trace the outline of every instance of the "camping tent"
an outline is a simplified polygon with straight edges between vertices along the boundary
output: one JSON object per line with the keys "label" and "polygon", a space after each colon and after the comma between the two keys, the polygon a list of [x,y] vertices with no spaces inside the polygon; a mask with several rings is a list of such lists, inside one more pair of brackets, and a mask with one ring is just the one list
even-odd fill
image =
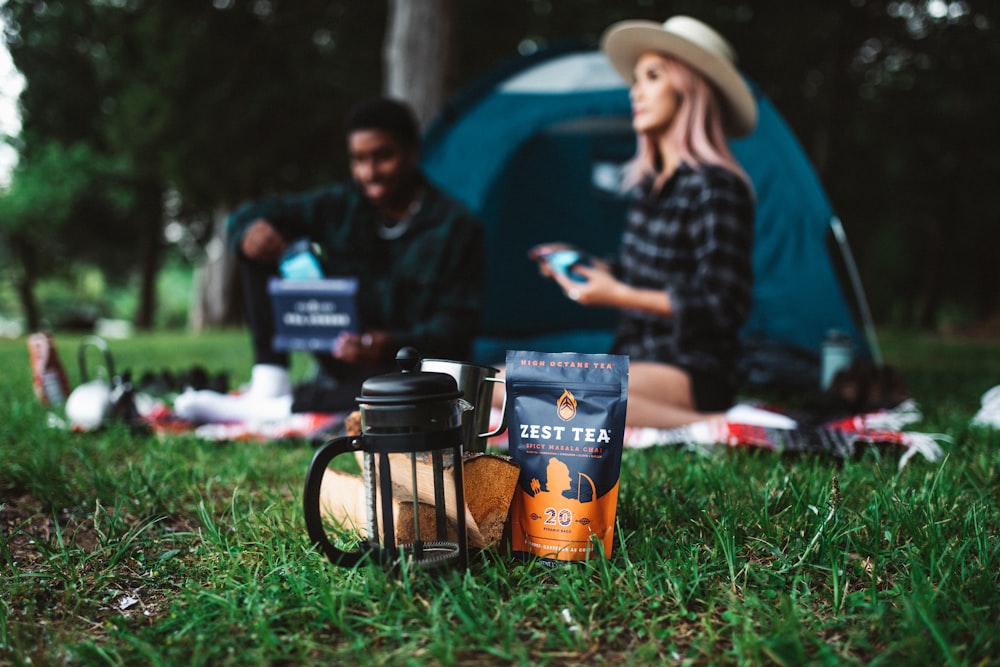
{"label": "camping tent", "polygon": [[[613,254],[619,242],[626,207],[619,190],[621,167],[636,151],[627,90],[600,51],[574,46],[514,59],[458,94],[434,121],[426,132],[423,162],[427,174],[480,215],[487,227],[488,275],[484,328],[476,346],[477,362],[501,362],[506,349],[595,352],[607,350],[615,316],[610,310],[582,308],[564,298],[557,286],[541,277],[525,251],[538,242],[567,241],[600,256]],[[732,142],[731,148],[752,179],[757,194],[752,311],[742,333],[751,372],[754,357],[788,365],[803,362],[814,380],[823,339],[831,329],[848,333],[859,353],[870,354],[869,342],[861,334],[855,317],[866,313],[860,288],[845,290],[830,252],[830,225],[837,222],[822,186],[799,144],[773,105],[750,83],[759,104],[759,125],[750,136]]]}

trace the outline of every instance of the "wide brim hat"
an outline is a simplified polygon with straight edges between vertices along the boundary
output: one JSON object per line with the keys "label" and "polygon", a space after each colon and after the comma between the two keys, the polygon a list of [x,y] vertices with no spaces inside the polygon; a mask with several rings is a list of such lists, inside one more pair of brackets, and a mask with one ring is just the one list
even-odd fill
{"label": "wide brim hat", "polygon": [[642,54],[649,52],[663,53],[681,60],[705,77],[715,88],[720,95],[724,113],[724,129],[731,137],[743,136],[753,131],[757,121],[757,106],[751,90],[736,68],[736,54],[731,45],[716,31],[702,22],[687,16],[675,16],[660,24],[652,21],[638,20],[623,21],[612,25],[603,34],[600,41],[602,49],[619,75],[627,82],[633,81],[635,63]]}

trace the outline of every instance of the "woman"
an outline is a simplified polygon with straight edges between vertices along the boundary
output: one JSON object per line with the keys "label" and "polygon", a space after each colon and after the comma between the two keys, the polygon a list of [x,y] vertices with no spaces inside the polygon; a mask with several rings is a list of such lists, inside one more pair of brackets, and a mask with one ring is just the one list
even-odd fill
{"label": "woman", "polygon": [[[602,48],[619,74],[631,83],[630,95],[638,152],[627,173],[626,184],[632,199],[619,256],[611,263],[596,262],[572,266],[576,279],[541,263],[542,271],[558,282],[567,296],[582,305],[618,308],[621,316],[611,352],[630,356],[628,424],[666,429],[721,415],[733,404],[735,398],[738,333],[750,310],[752,278],[751,260],[754,213],[751,183],[726,146],[726,137],[744,135],[755,127],[757,111],[753,95],[735,68],[732,49],[718,33],[695,19],[678,15],[663,23],[627,21],[612,25],[601,39]],[[536,259],[543,260],[558,244],[548,244],[532,250]]]}

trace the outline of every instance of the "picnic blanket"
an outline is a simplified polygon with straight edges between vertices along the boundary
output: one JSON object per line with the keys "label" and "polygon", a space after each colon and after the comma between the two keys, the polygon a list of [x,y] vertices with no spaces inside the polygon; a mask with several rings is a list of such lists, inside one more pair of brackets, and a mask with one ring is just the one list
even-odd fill
{"label": "picnic blanket", "polygon": [[[915,400],[906,400],[893,408],[857,415],[826,420],[799,414],[796,420],[777,411],[770,405],[766,411],[750,403],[739,404],[727,413],[727,417],[696,422],[682,427],[669,429],[626,427],[624,443],[627,448],[641,449],[656,446],[680,446],[704,452],[722,447],[768,450],[785,454],[807,454],[828,455],[838,459],[849,459],[859,455],[867,446],[877,446],[901,452],[899,467],[903,468],[917,453],[932,462],[940,459],[943,454],[941,444],[952,441],[948,435],[915,432],[902,429],[921,420],[923,416]],[[505,433],[490,441],[491,445],[503,448],[507,446]],[[494,429],[499,423],[499,412],[493,414]]]}
{"label": "picnic blanket", "polygon": [[[911,398],[890,409],[823,421],[800,415],[796,419],[783,415],[770,406],[765,410],[746,404],[728,412],[728,418],[702,421],[678,428],[666,429],[627,427],[624,436],[625,447],[638,449],[656,446],[680,446],[704,451],[720,447],[768,450],[784,454],[826,455],[845,460],[857,457],[867,446],[900,453],[899,468],[904,467],[916,454],[933,463],[943,456],[942,444],[952,441],[946,434],[916,432],[905,429],[924,418],[917,403]],[[330,437],[343,434],[344,413],[292,413],[259,419],[198,423],[178,418],[169,405],[160,402],[151,410],[144,410],[153,431],[161,435],[186,434],[211,441],[263,442],[286,439],[306,439],[318,444]],[[490,447],[506,449],[508,436],[504,433],[490,440]],[[491,431],[500,425],[501,413],[493,410]]]}
{"label": "picnic blanket", "polygon": [[309,440],[318,443],[339,434],[347,413],[292,412],[282,415],[272,415],[264,418],[200,422],[179,417],[170,405],[160,400],[145,416],[153,432],[162,437],[182,435],[189,435],[209,441],[265,442],[277,440]]}
{"label": "picnic blanket", "polygon": [[788,454],[824,454],[840,459],[853,459],[866,447],[876,446],[900,451],[899,468],[904,467],[917,453],[932,462],[939,460],[943,454],[941,444],[951,442],[951,438],[944,434],[915,432],[904,430],[907,426],[918,422],[924,417],[914,400],[907,400],[894,408],[858,415],[817,422],[812,420],[795,420],[786,427],[745,423],[723,419],[709,420],[674,429],[628,428],[625,437],[626,446],[637,448],[667,445],[679,445],[700,448],[715,446],[756,448]]}
{"label": "picnic blanket", "polygon": [[[737,405],[722,418],[708,419],[675,429],[625,428],[624,445],[631,448],[667,446],[754,448],[786,453],[823,454],[847,460],[869,446],[896,448],[900,453],[900,468],[917,454],[936,462],[943,454],[941,444],[951,442],[945,434],[913,432],[905,429],[923,418],[917,403],[906,396],[900,376],[891,367],[874,368],[857,365],[833,378],[841,397],[852,396],[855,410],[890,398],[896,404],[891,408],[826,419],[816,414],[790,417],[769,406],[770,412],[749,404]],[[94,336],[104,352],[110,381],[91,425],[86,425],[50,411],[50,425],[78,430],[98,428],[108,419],[123,421],[137,430],[161,435],[188,434],[210,441],[267,441],[304,438],[316,444],[343,433],[347,413],[295,412],[291,397],[276,397],[274,401],[243,403],[228,391],[228,373],[212,375],[198,365],[176,376],[170,371],[143,373],[134,387],[130,371],[116,377],[106,343]],[[981,407],[971,424],[1000,429],[1000,384],[983,394]],[[50,338],[44,360],[32,349],[32,364],[36,394],[48,404],[40,390],[45,369],[39,365],[47,359],[62,370]],[[502,450],[508,446],[505,432],[490,440],[491,445]],[[497,430],[503,416],[495,409],[491,416],[491,430]],[[218,406],[217,412],[239,416],[223,420],[212,419],[212,411]],[[81,354],[81,375],[86,378]],[[188,411],[180,406],[187,399]]]}

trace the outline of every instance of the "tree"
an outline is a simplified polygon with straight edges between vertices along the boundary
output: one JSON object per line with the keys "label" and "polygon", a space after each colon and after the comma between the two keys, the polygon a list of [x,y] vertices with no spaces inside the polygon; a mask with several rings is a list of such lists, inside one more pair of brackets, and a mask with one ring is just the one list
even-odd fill
{"label": "tree", "polygon": [[[22,268],[18,290],[29,326],[37,327],[41,317],[31,291],[37,279],[83,261],[101,265],[112,282],[125,283],[133,266],[157,266],[156,220],[159,213],[161,188],[148,172],[136,168],[132,156],[114,150],[102,121],[120,85],[117,66],[110,58],[105,45],[118,28],[117,15],[90,4],[52,5],[9,1],[4,7],[8,28],[7,40],[15,63],[29,82],[22,95],[23,121],[21,161],[3,203],[6,213],[7,240],[21,260]],[[153,307],[148,301],[140,311],[139,324],[148,324]],[[147,299],[152,299],[151,280],[142,285]],[[134,250],[137,245],[142,249],[138,259]]]}
{"label": "tree", "polygon": [[[718,27],[736,45],[742,67],[781,110],[811,155],[849,232],[876,314],[901,313],[901,321],[932,325],[953,306],[986,317],[1000,309],[992,283],[980,279],[992,266],[992,249],[1000,245],[997,201],[992,192],[1000,170],[997,157],[981,148],[995,142],[998,88],[992,83],[1000,58],[995,32],[1000,8],[983,0],[863,0],[824,4],[683,0],[669,2],[580,0],[425,0],[374,2],[332,0],[118,0],[6,0],[7,36],[14,61],[28,81],[22,99],[21,169],[1,210],[25,217],[0,219],[0,243],[17,246],[17,258],[38,257],[31,279],[83,260],[113,267],[111,278],[122,281],[144,274],[139,320],[148,321],[153,311],[152,280],[163,255],[164,199],[170,200],[169,222],[202,247],[216,248],[224,213],[237,201],[275,191],[304,189],[347,174],[339,122],[350,103],[383,90],[410,100],[426,123],[452,92],[511,56],[568,38],[593,40],[612,22],[629,17],[661,21],[673,13],[689,13]],[[43,213],[43,202],[65,202],[69,174],[56,175],[53,155],[60,155],[89,185],[73,190],[80,201]],[[208,264],[209,283],[227,286],[225,266]],[[67,236],[63,245],[49,246],[36,227]],[[68,157],[81,145],[93,159],[75,162]]]}
{"label": "tree", "polygon": [[[94,155],[112,157],[123,166],[122,186],[131,189],[130,208],[114,221],[101,216],[83,218],[89,207],[72,207],[73,224],[62,227],[90,231],[75,238],[74,253],[100,257],[100,264],[129,260],[129,270],[118,273],[122,281],[135,272],[142,276],[138,324],[150,325],[155,308],[153,284],[163,253],[163,199],[169,191],[179,197],[175,221],[187,225],[200,242],[209,239],[215,212],[245,197],[276,189],[305,188],[321,182],[344,167],[337,122],[350,100],[379,90],[378,51],[364,46],[380,42],[385,11],[376,3],[333,3],[316,0],[287,3],[184,1],[161,3],[138,0],[123,3],[10,0],[3,7],[12,58],[29,83],[22,97],[23,121],[21,161],[27,174],[46,145],[86,145]],[[107,227],[122,232],[108,239],[100,232]],[[64,264],[59,256],[37,269]]]}
{"label": "tree", "polygon": [[442,108],[448,89],[453,37],[451,0],[389,0],[389,21],[385,39],[385,90],[388,95],[409,101],[422,124],[427,122]]}
{"label": "tree", "polygon": [[837,147],[831,149],[826,174],[830,191],[859,247],[858,257],[873,289],[872,299],[884,314],[894,310],[898,322],[929,328],[939,327],[950,309],[972,319],[984,320],[1000,308],[996,290],[985,277],[994,263],[990,249],[1000,246],[997,222],[1000,212],[993,190],[1000,167],[1000,158],[981,147],[997,144],[999,130],[994,119],[1000,97],[993,82],[1000,58],[995,32],[1000,13],[994,2],[898,2],[870,1],[845,12],[844,30],[848,35],[836,88],[829,93],[839,100],[837,113],[830,115]]}
{"label": "tree", "polygon": [[[81,229],[73,223],[81,219],[123,220],[123,210],[129,209],[129,191],[120,186],[122,173],[114,162],[94,153],[90,147],[81,143],[67,147],[57,143],[37,147],[30,161],[19,162],[10,189],[0,200],[0,232],[6,240],[14,261],[4,263],[10,279],[14,282],[27,326],[34,331],[42,326],[43,315],[34,296],[34,287],[40,277],[55,274],[67,275],[74,263],[88,258],[76,249],[89,245],[79,243],[82,236],[98,233],[106,240],[105,230]],[[73,258],[67,263],[63,258]]]}

